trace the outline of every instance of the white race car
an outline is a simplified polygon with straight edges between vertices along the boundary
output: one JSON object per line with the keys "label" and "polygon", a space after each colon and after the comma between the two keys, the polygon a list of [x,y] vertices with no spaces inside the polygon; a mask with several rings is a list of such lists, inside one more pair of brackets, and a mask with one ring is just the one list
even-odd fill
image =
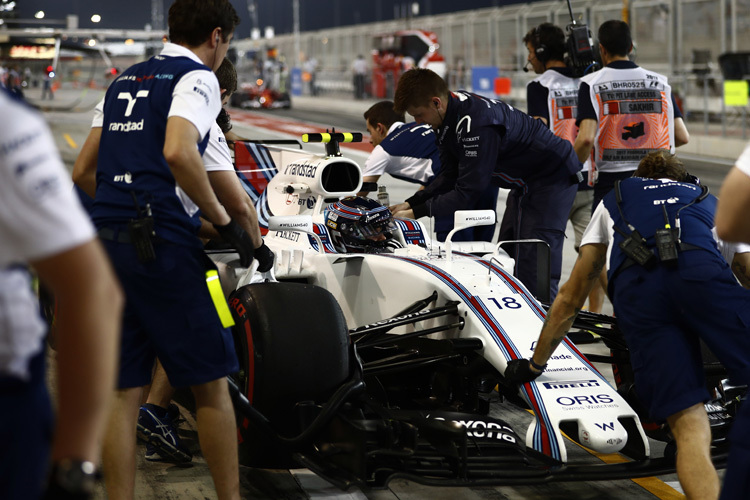
{"label": "white race car", "polygon": [[[579,324],[601,333],[614,355],[598,361],[611,362],[618,372],[618,392],[569,339],[560,344],[543,375],[519,388],[503,387],[502,375],[509,360],[530,356],[545,317],[545,309],[512,274],[513,260],[499,246],[483,242],[451,242],[453,233],[464,228],[495,222],[494,211],[456,212],[454,230],[441,245],[432,241],[422,224],[414,220],[396,220],[398,247],[391,253],[341,253],[324,222],[327,206],[359,191],[363,183],[359,165],[339,153],[337,142],[351,138],[347,133],[306,138],[328,140],[326,155],[253,143],[235,143],[236,169],[257,206],[267,245],[277,254],[272,273],[262,278],[251,270],[234,269],[241,278],[228,301],[235,317],[235,341],[242,368],[236,378],[241,458],[245,464],[263,467],[305,466],[343,488],[353,484],[381,487],[396,475],[427,484],[515,484],[554,480],[580,480],[651,476],[675,471],[673,456],[650,458],[649,440],[636,410],[630,405],[632,380],[627,359],[627,349],[609,317],[598,315],[582,316]],[[489,402],[497,389],[510,403],[530,408],[536,417],[527,429],[516,430],[501,419],[488,416]],[[564,436],[600,453],[620,452],[631,461],[615,465],[571,463]],[[711,409],[717,443],[723,441],[732,410],[715,401]],[[213,257],[234,268],[237,259],[229,253]],[[714,460],[721,465],[723,449]]]}

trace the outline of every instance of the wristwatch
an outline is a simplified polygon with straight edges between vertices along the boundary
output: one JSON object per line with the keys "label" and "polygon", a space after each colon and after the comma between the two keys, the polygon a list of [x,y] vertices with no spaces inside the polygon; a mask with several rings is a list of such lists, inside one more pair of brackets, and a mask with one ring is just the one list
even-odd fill
{"label": "wristwatch", "polygon": [[98,478],[96,467],[92,462],[86,461],[67,459],[63,459],[53,465],[50,476],[50,486],[56,486],[65,493],[76,494],[90,495],[94,493],[96,482]]}

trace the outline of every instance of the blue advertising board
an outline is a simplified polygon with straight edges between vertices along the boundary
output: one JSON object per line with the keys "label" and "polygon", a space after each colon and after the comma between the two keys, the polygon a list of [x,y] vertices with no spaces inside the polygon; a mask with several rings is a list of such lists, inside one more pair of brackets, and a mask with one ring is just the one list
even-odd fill
{"label": "blue advertising board", "polygon": [[472,91],[477,94],[492,98],[496,97],[494,87],[495,80],[499,75],[498,68],[493,66],[488,67],[484,66],[476,66],[472,68]]}

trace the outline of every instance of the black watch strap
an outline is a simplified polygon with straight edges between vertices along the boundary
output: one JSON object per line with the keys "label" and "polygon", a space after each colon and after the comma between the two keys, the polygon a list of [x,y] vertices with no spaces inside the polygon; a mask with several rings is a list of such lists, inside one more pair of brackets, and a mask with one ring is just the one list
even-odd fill
{"label": "black watch strap", "polygon": [[57,495],[61,498],[87,498],[94,493],[99,474],[94,463],[88,461],[64,459],[52,465],[49,478],[48,494],[52,493]]}
{"label": "black watch strap", "polygon": [[533,360],[533,358],[530,358],[529,361],[530,365],[535,369],[540,371],[544,371],[546,369],[547,365],[546,362],[544,365],[540,365],[536,364]]}

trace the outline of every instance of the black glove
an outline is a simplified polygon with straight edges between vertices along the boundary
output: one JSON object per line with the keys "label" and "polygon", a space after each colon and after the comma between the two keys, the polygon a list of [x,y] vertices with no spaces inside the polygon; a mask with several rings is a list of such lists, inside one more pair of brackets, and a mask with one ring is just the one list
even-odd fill
{"label": "black glove", "polygon": [[275,256],[273,252],[262,242],[262,245],[255,250],[255,257],[258,262],[258,272],[267,272],[272,268],[274,261]]}
{"label": "black glove", "polygon": [[504,384],[510,387],[531,381],[537,378],[542,373],[540,372],[533,371],[530,365],[530,360],[526,359],[516,359],[508,362],[504,375]]}
{"label": "black glove", "polygon": [[250,267],[253,260],[254,250],[253,244],[249,236],[236,221],[231,220],[227,225],[220,225],[214,224],[215,228],[222,238],[236,249],[240,257],[240,263],[242,267]]}

